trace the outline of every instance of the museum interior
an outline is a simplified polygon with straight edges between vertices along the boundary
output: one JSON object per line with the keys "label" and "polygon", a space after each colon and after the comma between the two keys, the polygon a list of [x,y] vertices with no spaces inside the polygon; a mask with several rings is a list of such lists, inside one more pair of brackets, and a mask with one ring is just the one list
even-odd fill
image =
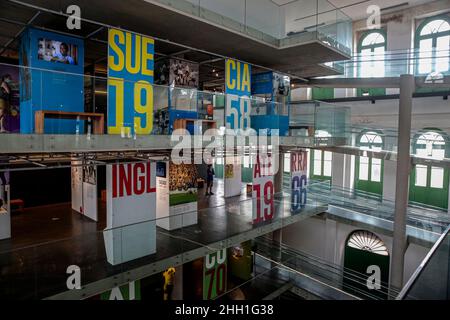
{"label": "museum interior", "polygon": [[450,296],[450,26],[450,0],[150,0],[71,0],[0,0],[0,298],[14,300],[217,300],[447,300]]}

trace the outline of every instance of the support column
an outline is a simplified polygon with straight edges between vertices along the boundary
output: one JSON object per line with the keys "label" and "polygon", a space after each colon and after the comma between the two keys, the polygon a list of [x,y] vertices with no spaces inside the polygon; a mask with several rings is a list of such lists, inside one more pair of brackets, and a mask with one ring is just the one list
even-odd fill
{"label": "support column", "polygon": [[384,160],[383,181],[383,201],[386,202],[391,202],[395,201],[396,185],[396,179],[397,163],[396,161],[388,160]]}
{"label": "support column", "polygon": [[172,300],[183,300],[183,265],[179,265],[181,266],[175,267],[176,271],[174,281],[174,287],[172,295]]}
{"label": "support column", "polygon": [[340,189],[344,188],[345,182],[345,154],[337,153],[333,153],[332,160],[332,180],[331,182],[332,186]]}
{"label": "support column", "polygon": [[352,158],[350,154],[333,153],[332,164],[332,179],[331,183],[332,187],[335,187],[339,189],[343,189],[349,192],[353,188],[351,171],[352,169]]}
{"label": "support column", "polygon": [[398,133],[398,146],[397,165],[396,182],[394,227],[392,257],[391,265],[390,286],[391,289],[401,289],[403,285],[404,257],[406,246],[406,220],[408,201],[408,190],[410,167],[411,167],[410,150],[411,119],[412,115],[412,97],[415,87],[415,80],[413,75],[402,75],[400,78],[400,93],[399,110]]}
{"label": "support column", "polygon": [[[279,151],[277,160],[278,162],[278,170],[275,175],[274,177],[274,181],[275,193],[281,193],[283,190],[283,186],[284,164],[284,154],[280,149]],[[272,240],[273,240],[281,244],[282,240],[282,230],[280,229],[272,232]],[[278,253],[278,257],[280,260],[281,256],[281,246]],[[272,263],[271,264],[272,268],[276,267],[276,264]]]}

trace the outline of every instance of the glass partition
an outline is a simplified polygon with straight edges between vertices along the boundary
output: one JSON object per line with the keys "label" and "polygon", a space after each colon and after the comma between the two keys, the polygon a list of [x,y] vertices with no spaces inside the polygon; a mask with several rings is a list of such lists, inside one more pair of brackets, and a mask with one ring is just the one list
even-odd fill
{"label": "glass partition", "polygon": [[[368,192],[360,191],[356,193],[354,189],[331,186],[331,181],[326,181],[316,182],[312,181],[310,185],[310,192],[308,196],[320,201],[324,201],[331,205],[352,210],[359,213],[393,222],[395,210],[395,202],[389,199],[381,198],[377,195]],[[436,207],[415,205],[409,207],[407,213],[407,225],[412,228],[413,235],[429,241],[434,242],[438,236],[444,232],[450,223],[450,218],[447,213]]]}
{"label": "glass partition", "polygon": [[[191,88],[158,85],[83,74],[77,74],[5,64],[0,64],[15,70],[21,80],[15,84],[14,96],[7,105],[2,102],[0,110],[3,115],[0,122],[2,134],[43,135],[42,146],[46,146],[50,141],[67,147],[64,151],[70,151],[70,142],[68,136],[77,137],[77,146],[91,149],[107,138],[130,140],[129,147],[137,143],[132,139],[144,144],[147,137],[169,136],[175,129],[186,129],[192,134],[203,134],[209,129],[218,129],[223,135],[227,122],[227,101],[237,98],[224,93],[203,91]],[[289,117],[292,125],[296,123],[319,130],[324,126],[330,128],[331,138],[328,143],[342,143],[346,136],[349,114],[348,109],[319,102],[310,107],[270,101],[257,97],[249,97],[251,127],[257,130],[268,130],[270,134],[279,128],[281,133],[272,135],[289,136]],[[80,88],[80,95],[75,99],[68,99],[64,93],[70,86]],[[5,139],[4,147],[8,148],[8,143]],[[34,143],[41,143],[35,138]],[[55,94],[56,89],[61,94]],[[55,144],[54,151],[58,149]]]}
{"label": "glass partition", "polygon": [[[350,107],[335,105],[319,101],[313,101],[315,102],[300,103],[291,105],[290,116],[290,121],[291,135],[304,135],[316,138],[316,144],[320,144],[325,145],[330,142],[339,144],[338,140],[348,144],[351,134],[351,111]],[[315,132],[325,131],[329,133],[329,136],[325,137],[319,137]]]}
{"label": "glass partition", "polygon": [[443,234],[407,283],[397,298],[399,300],[450,300],[450,270],[449,266],[450,256],[450,241],[449,228]]}
{"label": "glass partition", "polygon": [[[426,84],[440,84],[444,83],[444,77],[450,75],[450,64],[449,60],[450,52],[450,48],[437,48],[415,49],[388,51],[378,53],[374,52],[369,55],[362,53],[354,54],[350,60],[339,62],[333,62],[333,65],[343,71],[341,75],[318,78],[369,78],[398,77],[404,74],[410,74],[423,77]],[[338,35],[345,38],[347,33],[339,31]],[[343,24],[340,27],[345,29],[347,25]],[[373,70],[373,72],[367,72],[367,70]],[[425,59],[424,56],[430,58]]]}

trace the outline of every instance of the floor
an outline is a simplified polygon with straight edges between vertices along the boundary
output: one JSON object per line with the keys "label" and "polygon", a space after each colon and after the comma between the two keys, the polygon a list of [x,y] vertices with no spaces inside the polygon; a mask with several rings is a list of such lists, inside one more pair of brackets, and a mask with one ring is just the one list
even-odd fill
{"label": "floor", "polygon": [[[213,191],[215,196],[204,196],[205,189],[199,191],[198,224],[171,232],[157,228],[156,241],[157,253],[115,266],[107,262],[103,229],[105,228],[106,206],[103,202],[99,206],[99,223],[94,222],[71,210],[71,203],[28,209],[12,217],[12,240],[0,240],[0,297],[19,299],[39,299],[66,291],[67,267],[71,265],[78,265],[82,271],[82,285],[135,268],[153,263],[230,237],[257,227],[252,222],[252,199],[245,194],[224,200],[223,195],[223,183],[218,179]],[[275,205],[275,219],[290,215],[289,207],[280,202]]]}

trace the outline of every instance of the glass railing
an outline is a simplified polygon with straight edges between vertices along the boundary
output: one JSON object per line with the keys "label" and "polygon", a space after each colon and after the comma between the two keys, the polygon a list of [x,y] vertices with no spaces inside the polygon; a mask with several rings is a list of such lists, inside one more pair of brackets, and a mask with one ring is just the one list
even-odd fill
{"label": "glass railing", "polygon": [[332,263],[320,258],[295,249],[283,244],[278,243],[266,237],[260,237],[254,240],[255,253],[282,265],[293,271],[312,278],[317,282],[317,286],[324,286],[345,292],[349,295],[361,299],[375,300],[392,298],[396,296],[398,292],[389,292],[387,283],[381,282],[381,287],[377,290],[369,290],[367,286],[368,275]]}
{"label": "glass railing", "polygon": [[398,300],[450,300],[450,278],[449,280],[450,268],[449,264],[450,258],[450,228],[445,231],[410,279],[397,297]]}
{"label": "glass railing", "polygon": [[[396,160],[396,154],[398,151],[398,128],[393,128],[385,127],[382,129],[370,126],[353,124],[348,128],[350,137],[346,140],[352,143],[347,146],[350,147],[360,149],[362,152],[367,151],[383,153],[396,153],[389,158],[392,160]],[[449,161],[448,156],[450,153],[450,146],[447,142],[443,144],[443,137],[439,131],[433,131],[433,129],[423,129],[421,130],[411,130],[410,139],[410,155],[419,161]],[[364,147],[359,145],[358,141],[364,132],[373,132],[381,137],[383,141],[382,145],[377,145],[376,148]],[[433,119],[428,120],[421,116],[420,120],[422,128],[435,128],[435,123]],[[421,149],[425,149],[428,151],[420,153],[416,152],[417,146],[417,141],[420,138],[422,144]],[[437,156],[435,152],[436,148],[443,151],[441,156]],[[434,134],[426,134],[427,132],[436,133]],[[427,146],[434,146],[431,148],[427,149]],[[399,116],[395,115],[393,116],[397,118]],[[413,114],[413,121],[415,116]]]}
{"label": "glass railing", "polygon": [[294,0],[281,5],[269,0],[231,0],[227,1],[215,0],[156,0],[161,4],[199,18],[203,19],[220,26],[252,37],[278,47],[297,45],[315,40],[319,41],[350,56],[352,45],[352,20],[327,0]]}
{"label": "glass railing", "polygon": [[[274,209],[273,218],[255,224],[253,218],[253,201],[258,199],[249,198],[242,200],[229,200],[218,206],[169,216],[164,215],[154,219],[115,228],[109,228],[96,232],[78,230],[76,236],[60,239],[50,239],[42,243],[28,243],[16,244],[17,239],[0,241],[0,296],[9,299],[41,299],[68,291],[67,284],[67,270],[69,266],[78,266],[81,271],[82,287],[86,289],[84,298],[99,293],[99,281],[114,276],[114,284],[124,284],[129,282],[130,272],[136,271],[139,279],[163,271],[164,266],[179,265],[232,246],[236,243],[252,239],[257,235],[265,234],[326,210],[326,205],[309,198],[302,210],[294,214],[290,212],[291,205],[288,199],[272,199]],[[167,225],[178,225],[177,229],[168,232]],[[197,223],[192,225],[192,217],[198,219]],[[88,287],[95,282],[94,288]]]}
{"label": "glass railing", "polygon": [[264,237],[259,237],[252,241],[253,255],[253,276],[246,281],[229,287],[227,292],[217,298],[218,300],[229,299],[239,296],[246,292],[251,292],[254,299],[264,299],[273,298],[285,291],[295,288],[299,288],[316,299],[337,300],[383,300],[395,298],[399,292],[388,290],[388,283],[380,282],[380,288],[370,290],[367,285],[368,275],[336,265],[317,257],[299,251]]}
{"label": "glass railing", "polygon": [[326,78],[330,79],[335,78],[372,78],[395,77],[405,74],[410,74],[425,77],[425,83],[432,84],[434,83],[439,84],[443,82],[443,77],[450,75],[450,48],[440,49],[434,47],[429,49],[415,49],[388,51],[380,53],[373,53],[369,55],[360,53],[354,54],[350,60],[339,62],[333,62],[333,66],[342,71],[341,75],[322,77],[317,78]]}
{"label": "glass railing", "polygon": [[[87,150],[102,146],[105,135],[116,140],[125,139],[131,149],[134,140],[144,142],[145,138],[151,136],[171,135],[176,129],[185,129],[192,135],[203,135],[210,129],[217,129],[209,135],[218,136],[231,133],[227,128],[249,127],[255,131],[246,132],[255,135],[271,130],[269,135],[284,136],[289,135],[289,120],[290,112],[288,104],[265,100],[259,97],[238,97],[234,95],[217,92],[202,91],[192,88],[156,85],[110,78],[5,64],[0,64],[1,67],[7,67],[14,80],[9,84],[11,91],[9,97],[0,99],[0,136],[4,139],[3,147],[0,152],[7,152],[10,145],[14,145],[14,141],[7,141],[2,134],[17,134],[28,137],[32,135],[52,136],[53,149],[58,152],[59,146],[65,145],[65,151],[70,151],[70,136],[76,136],[76,144],[80,147],[88,142]],[[315,106],[311,109],[305,110],[306,118],[316,130],[326,127],[338,138],[344,137],[349,116],[349,110],[321,103],[319,108]],[[24,144],[48,145],[48,141],[40,141],[37,136],[33,141],[28,141]],[[117,149],[126,147],[117,145]],[[138,148],[145,148],[144,143]]]}
{"label": "glass railing", "polygon": [[[310,193],[307,195],[318,201],[325,201],[330,205],[344,208],[359,213],[393,222],[395,213],[395,202],[384,198],[380,195],[358,190],[332,186],[329,180],[320,182],[314,182],[310,184]],[[436,239],[436,235],[442,234],[450,224],[450,216],[440,208],[429,206],[420,206],[416,204],[408,206],[407,217],[407,225],[411,227],[415,228],[415,235],[422,239],[434,242]]]}
{"label": "glass railing", "polygon": [[[304,135],[314,137],[318,145],[326,145],[326,143],[334,138],[344,139],[346,141],[351,137],[350,133],[351,117],[351,108],[318,101],[290,105],[290,121],[291,135]],[[321,136],[320,132],[325,131],[329,134],[326,136]]]}

